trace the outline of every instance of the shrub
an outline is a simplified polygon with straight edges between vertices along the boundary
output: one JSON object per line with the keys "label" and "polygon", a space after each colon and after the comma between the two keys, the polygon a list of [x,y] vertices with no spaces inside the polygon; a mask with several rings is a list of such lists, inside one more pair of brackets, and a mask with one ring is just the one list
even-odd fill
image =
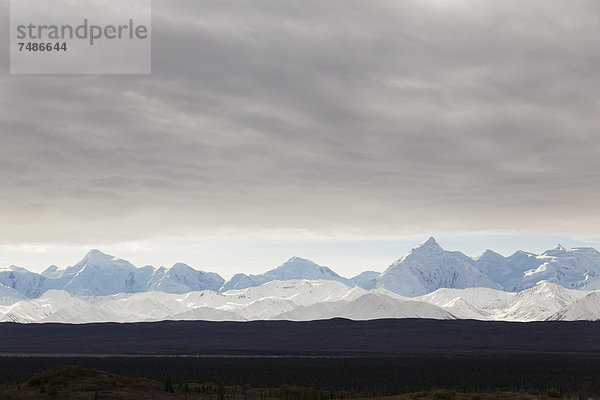
{"label": "shrub", "polygon": [[439,400],[448,400],[452,399],[456,396],[455,392],[447,389],[438,389],[432,391],[432,395],[434,399]]}
{"label": "shrub", "polygon": [[170,373],[166,375],[164,386],[164,391],[172,393],[174,392],[174,387],[172,381],[172,374]]}
{"label": "shrub", "polygon": [[561,392],[554,388],[551,388],[547,390],[547,397],[554,398],[560,398],[562,397]]}

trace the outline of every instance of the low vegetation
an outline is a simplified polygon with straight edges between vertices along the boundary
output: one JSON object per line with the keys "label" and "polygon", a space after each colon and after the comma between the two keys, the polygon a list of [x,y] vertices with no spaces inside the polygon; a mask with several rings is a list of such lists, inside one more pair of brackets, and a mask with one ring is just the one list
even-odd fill
{"label": "low vegetation", "polygon": [[583,400],[600,398],[600,361],[594,357],[547,357],[539,355],[515,357],[485,356],[458,356],[450,357],[428,356],[389,358],[276,358],[250,357],[246,358],[142,357],[81,357],[77,363],[63,358],[41,357],[0,357],[0,400],[15,399],[187,399],[220,400],[341,400],[384,398],[391,400],[480,400],[565,398]]}
{"label": "low vegetation", "polygon": [[[221,383],[174,383],[171,374],[167,374],[162,387],[157,381],[141,378],[129,378],[93,369],[87,369],[72,365],[67,365],[44,370],[36,373],[24,383],[17,385],[4,385],[0,390],[0,400],[41,399],[89,400],[110,399],[158,399],[237,400],[322,400],[345,399],[369,399],[347,391],[327,391],[304,387],[282,385],[277,388],[253,388],[248,385],[237,386],[226,386]],[[385,397],[389,400],[491,400],[508,399],[531,400],[544,399],[545,396],[522,393],[497,392],[484,394],[457,393],[448,389],[435,389],[431,390]],[[561,397],[557,389],[548,389],[547,397]]]}

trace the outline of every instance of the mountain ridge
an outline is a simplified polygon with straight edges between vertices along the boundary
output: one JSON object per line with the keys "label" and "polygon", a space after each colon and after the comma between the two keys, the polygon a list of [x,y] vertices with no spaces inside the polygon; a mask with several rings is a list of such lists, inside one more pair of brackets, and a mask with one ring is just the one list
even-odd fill
{"label": "mountain ridge", "polygon": [[376,287],[385,288],[393,292],[410,297],[414,297],[428,293],[443,287],[450,288],[484,287],[495,288],[501,288],[500,284],[494,282],[480,271],[475,265],[473,259],[457,251],[450,252],[443,249],[432,236],[418,247],[414,248],[405,256],[391,264],[381,275],[376,278]]}
{"label": "mountain ridge", "polygon": [[1,298],[13,290],[28,298],[38,298],[49,290],[65,290],[74,294],[99,296],[121,293],[134,293],[157,290],[169,293],[182,293],[207,289],[217,292],[254,287],[276,280],[304,279],[315,280],[323,279],[340,282],[351,287],[357,286],[369,290],[381,288],[409,297],[418,297],[442,288],[453,288],[486,287],[511,292],[518,292],[535,286],[542,281],[552,282],[569,289],[588,290],[600,289],[600,253],[591,247],[579,247],[568,249],[560,245],[538,255],[519,250],[507,257],[488,249],[478,257],[470,257],[458,251],[448,251],[443,248],[431,237],[405,255],[389,265],[385,272],[366,271],[351,278],[343,277],[327,267],[299,257],[293,257],[277,267],[258,275],[237,274],[227,281],[217,273],[201,271],[183,263],[178,263],[169,268],[148,266],[139,268],[127,261],[94,249],[89,251],[78,263],[63,269],[52,265],[40,274],[15,266],[0,269],[0,285],[6,288],[0,294]]}
{"label": "mountain ridge", "polygon": [[340,282],[328,280],[289,280],[285,281],[272,281],[257,287],[230,290],[220,293],[208,290],[176,294],[156,291],[152,292],[126,293],[107,296],[87,296],[77,295],[61,290],[49,290],[41,298],[20,300],[12,304],[0,305],[0,322],[33,323],[67,323],[76,324],[102,322],[115,322],[119,323],[174,320],[237,321],[276,320],[304,321],[343,318],[354,320],[369,320],[390,318],[401,319],[410,318],[433,319],[463,319],[489,321],[526,322],[553,320],[600,320],[600,291],[588,291],[567,289],[550,282],[542,282],[532,288],[516,293],[504,292],[489,288],[443,289],[415,298],[404,297],[383,289],[366,290],[359,287],[349,287]]}

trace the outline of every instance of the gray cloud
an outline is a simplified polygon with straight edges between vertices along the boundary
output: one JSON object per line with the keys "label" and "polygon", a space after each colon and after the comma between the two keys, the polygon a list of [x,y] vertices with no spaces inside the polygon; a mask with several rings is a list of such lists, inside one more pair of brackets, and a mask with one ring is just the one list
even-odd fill
{"label": "gray cloud", "polygon": [[[600,87],[600,8],[596,1],[536,1],[532,2],[438,1],[197,1],[157,0],[153,2],[153,75],[145,76],[10,76],[6,49],[1,49],[3,73],[0,77],[0,240],[6,244],[27,241],[85,242],[135,239],[158,235],[200,234],[222,229],[301,228],[324,232],[345,231],[379,234],[439,230],[513,229],[597,234],[600,220],[600,138],[597,121]],[[3,11],[0,24],[5,31],[9,14]]]}

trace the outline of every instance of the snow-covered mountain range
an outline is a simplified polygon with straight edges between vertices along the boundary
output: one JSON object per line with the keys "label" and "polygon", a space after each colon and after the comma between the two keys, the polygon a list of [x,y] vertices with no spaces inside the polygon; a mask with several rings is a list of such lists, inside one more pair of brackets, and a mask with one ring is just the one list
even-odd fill
{"label": "snow-covered mountain range", "polygon": [[215,273],[200,271],[181,263],[176,264],[170,268],[146,266],[141,268],[137,268],[126,260],[119,259],[96,250],[92,250],[79,262],[75,265],[62,270],[55,266],[50,267],[40,274],[33,273],[21,268],[13,266],[6,268],[0,269],[0,297],[9,288],[28,298],[37,298],[49,290],[63,290],[72,294],[101,296],[120,293],[133,293],[151,291],[161,291],[169,293],[184,293],[192,291],[209,290],[219,291],[225,282],[223,278]]}
{"label": "snow-covered mountain range", "polygon": [[521,321],[600,319],[600,291],[587,291],[566,289],[553,283],[543,282],[533,287],[517,293],[505,292],[487,288],[443,289],[415,298],[403,297],[383,289],[366,290],[356,286],[352,288],[340,282],[324,280],[290,280],[286,281],[272,281],[257,287],[230,290],[222,293],[208,290],[177,294],[157,292],[124,293],[106,296],[80,296],[61,290],[50,290],[38,298],[21,300],[9,305],[0,305],[0,321],[25,323],[40,322],[84,323],[93,322],[129,322],[173,320],[243,321],[258,320],[288,320],[301,321],[339,317],[357,320],[388,318],[469,319],[490,320]]}
{"label": "snow-covered mountain range", "polygon": [[127,261],[93,250],[75,265],[64,269],[52,266],[40,274],[17,267],[0,268],[0,321],[43,322],[140,321],[170,319],[237,320],[270,319],[302,320],[341,317],[354,319],[395,318],[464,318],[521,321],[553,319],[600,319],[600,274],[600,253],[592,248],[565,249],[561,246],[538,255],[521,251],[507,257],[488,250],[475,259],[457,251],[445,251],[432,237],[392,264],[382,273],[366,271],[353,278],[344,278],[328,268],[295,256],[276,268],[259,275],[238,274],[228,281],[215,273],[201,271],[180,263],[169,268],[148,266],[138,268]]}
{"label": "snow-covered mountain range", "polygon": [[338,281],[350,286],[356,286],[353,280],[342,277],[327,267],[320,266],[311,261],[297,257],[293,257],[280,266],[274,269],[259,275],[248,275],[241,273],[235,275],[223,285],[221,291],[225,291],[233,289],[243,289],[262,285],[275,280],[285,281],[284,280],[300,279],[317,280],[321,279],[326,280]]}
{"label": "snow-covered mountain range", "polygon": [[399,294],[411,297],[422,295],[440,288],[454,288],[485,287],[498,289],[503,288],[501,284],[494,281],[479,270],[476,265],[476,261],[460,252],[452,252],[446,251],[439,246],[433,237],[428,240],[405,256],[391,265],[380,275],[376,278],[375,287],[384,288]]}

